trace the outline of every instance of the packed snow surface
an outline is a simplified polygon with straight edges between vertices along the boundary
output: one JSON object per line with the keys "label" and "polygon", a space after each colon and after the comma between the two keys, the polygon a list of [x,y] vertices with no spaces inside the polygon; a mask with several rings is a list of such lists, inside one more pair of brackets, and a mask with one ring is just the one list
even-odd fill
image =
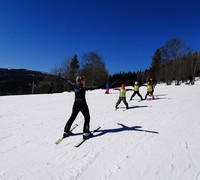
{"label": "packed snow surface", "polygon": [[[80,112],[73,125],[77,123],[78,127],[74,131],[74,135],[65,139],[58,145],[54,143],[62,136],[64,127],[71,114],[74,98],[74,92],[67,93],[38,95],[6,96],[0,96],[0,180],[111,180],[200,180],[200,95],[200,81],[196,81],[194,86],[183,84],[179,86],[172,85],[168,87],[164,84],[157,85],[154,92],[156,100],[147,100],[139,102],[139,98],[136,94],[132,101],[129,101],[133,91],[127,91],[127,100],[131,109],[125,110],[125,106],[122,101],[117,112],[114,108],[119,96],[119,91],[110,89],[110,94],[105,94],[105,89],[89,91],[86,92],[86,98],[90,110],[91,122],[91,131],[101,125],[100,130],[93,135],[95,136],[84,142],[79,148],[74,147],[82,138],[83,124],[84,120],[83,116]],[[146,91],[146,87],[141,87],[140,92],[144,98]]]}

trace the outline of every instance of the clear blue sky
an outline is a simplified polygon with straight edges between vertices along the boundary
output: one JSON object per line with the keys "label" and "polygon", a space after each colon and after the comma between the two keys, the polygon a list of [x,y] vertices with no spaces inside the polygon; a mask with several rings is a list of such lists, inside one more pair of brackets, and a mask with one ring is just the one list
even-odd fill
{"label": "clear blue sky", "polygon": [[200,0],[118,0],[0,0],[0,68],[23,68],[31,70],[36,70],[48,72],[57,65],[59,66],[66,58],[77,54],[79,58],[86,52],[96,51],[103,57],[107,68],[110,74],[119,72],[123,72],[143,70],[150,67],[152,57],[158,48],[163,45],[169,40],[176,37],[182,38],[194,51],[200,50]]}

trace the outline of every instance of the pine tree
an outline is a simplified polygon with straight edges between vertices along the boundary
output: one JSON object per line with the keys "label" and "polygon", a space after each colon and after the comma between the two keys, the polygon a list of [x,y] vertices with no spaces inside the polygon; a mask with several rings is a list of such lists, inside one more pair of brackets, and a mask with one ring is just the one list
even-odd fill
{"label": "pine tree", "polygon": [[74,56],[71,61],[69,67],[67,75],[67,79],[69,80],[73,80],[71,81],[75,80],[77,75],[78,75],[79,69],[80,67],[77,55],[74,55]]}
{"label": "pine tree", "polygon": [[160,69],[161,65],[162,62],[160,49],[157,49],[157,50],[154,55],[152,59],[152,62],[150,70],[150,75],[154,80],[154,81],[158,82],[156,81],[160,81],[159,74]]}
{"label": "pine tree", "polygon": [[[79,72],[79,69],[80,67],[77,55],[73,55],[75,56],[71,59],[71,61],[68,67],[67,74],[67,79],[72,81],[76,81],[75,80]],[[70,84],[69,86],[68,84],[67,91],[71,91],[73,88]]]}

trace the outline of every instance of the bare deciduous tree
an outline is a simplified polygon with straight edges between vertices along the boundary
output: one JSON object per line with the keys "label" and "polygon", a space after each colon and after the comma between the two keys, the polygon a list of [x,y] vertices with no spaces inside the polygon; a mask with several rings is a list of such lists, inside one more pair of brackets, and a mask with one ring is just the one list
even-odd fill
{"label": "bare deciduous tree", "polygon": [[181,79],[180,76],[182,70],[181,69],[180,70],[181,66],[179,66],[183,56],[187,54],[191,51],[190,49],[181,38],[174,38],[166,42],[166,44],[160,48],[162,59],[163,60],[162,67],[162,75],[164,75],[163,79],[167,84],[171,84],[171,83],[175,78],[174,74],[175,75],[176,73],[176,79],[179,81],[178,79]]}
{"label": "bare deciduous tree", "polygon": [[101,85],[105,84],[108,78],[108,72],[105,66],[105,64],[103,58],[96,52],[88,52],[90,53],[85,53],[82,58],[82,68],[81,73],[86,76],[87,80],[89,85]]}

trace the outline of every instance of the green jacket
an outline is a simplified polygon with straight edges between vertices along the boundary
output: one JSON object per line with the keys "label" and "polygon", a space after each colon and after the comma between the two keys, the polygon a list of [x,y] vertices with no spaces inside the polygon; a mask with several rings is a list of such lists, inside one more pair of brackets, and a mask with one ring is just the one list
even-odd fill
{"label": "green jacket", "polygon": [[139,86],[137,85],[134,86],[134,91],[139,91]]}
{"label": "green jacket", "polygon": [[148,92],[152,92],[152,85],[147,85],[147,90]]}
{"label": "green jacket", "polygon": [[126,89],[122,89],[121,87],[120,92],[120,97],[126,97]]}

